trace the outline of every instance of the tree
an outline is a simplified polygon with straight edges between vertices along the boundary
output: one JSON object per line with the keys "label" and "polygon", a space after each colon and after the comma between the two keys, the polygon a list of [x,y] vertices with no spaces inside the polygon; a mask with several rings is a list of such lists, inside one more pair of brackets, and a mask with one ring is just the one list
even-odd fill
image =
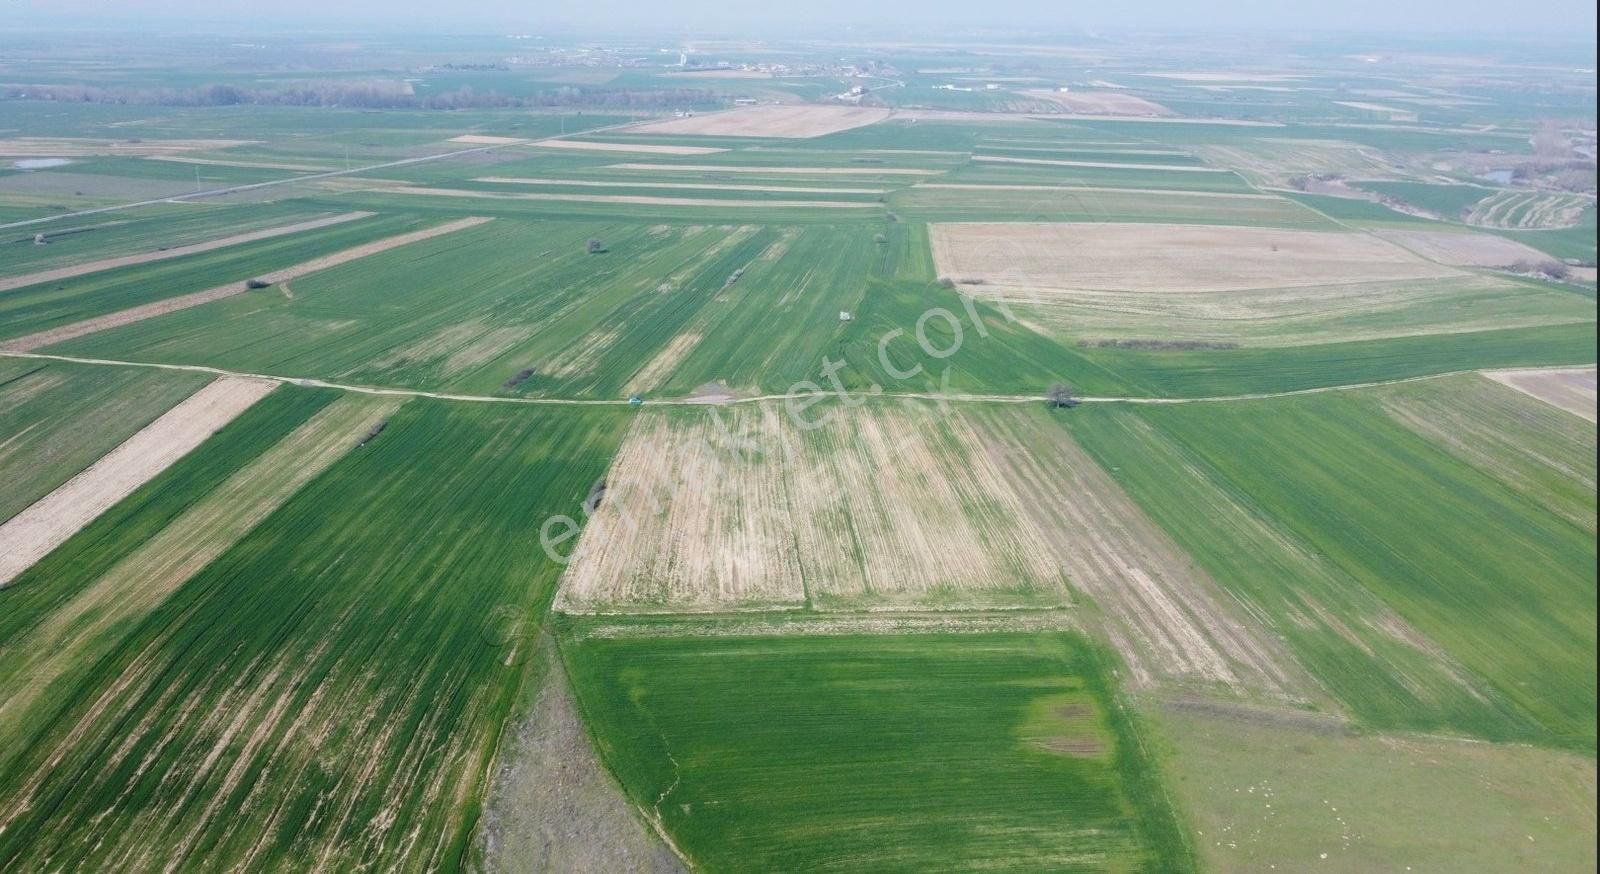
{"label": "tree", "polygon": [[1058,382],[1051,386],[1047,395],[1047,399],[1052,409],[1076,407],[1078,401],[1069,385]]}
{"label": "tree", "polygon": [[607,250],[604,244],[600,239],[592,238],[586,242],[586,249],[589,254],[594,254],[603,253]]}

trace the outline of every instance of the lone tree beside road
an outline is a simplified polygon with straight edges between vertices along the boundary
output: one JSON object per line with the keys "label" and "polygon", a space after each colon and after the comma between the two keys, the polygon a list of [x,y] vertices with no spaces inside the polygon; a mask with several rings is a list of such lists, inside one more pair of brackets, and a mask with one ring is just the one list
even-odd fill
{"label": "lone tree beside road", "polygon": [[1069,385],[1058,382],[1051,386],[1046,396],[1051,409],[1068,408],[1075,407],[1079,402]]}

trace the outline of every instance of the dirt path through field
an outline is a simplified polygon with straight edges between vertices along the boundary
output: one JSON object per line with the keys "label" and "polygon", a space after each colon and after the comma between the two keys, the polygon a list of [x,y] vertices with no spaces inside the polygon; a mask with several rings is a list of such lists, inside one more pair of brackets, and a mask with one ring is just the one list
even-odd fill
{"label": "dirt path through field", "polygon": [[[247,291],[244,279],[224,286],[158,301],[10,340],[0,345],[0,351],[29,351],[100,331],[140,321],[235,295]],[[470,217],[430,228],[386,238],[337,252],[280,270],[261,275],[258,279],[275,284],[285,282],[392,249],[484,224],[493,219],[481,217]]]}
{"label": "dirt path through field", "polygon": [[290,234],[322,228],[372,216],[371,212],[355,211],[338,215],[255,231],[198,243],[138,254],[108,258],[80,264],[9,277],[0,278],[0,292],[36,284],[60,280],[110,269],[148,263],[196,254]]}
{"label": "dirt path through field", "polygon": [[[241,372],[208,366],[128,361],[10,350],[0,347],[0,357],[52,360],[103,366],[149,368],[263,380],[374,395],[422,397],[461,402],[565,406],[630,406],[628,399],[531,398],[463,394],[344,383],[312,378]],[[1467,374],[1483,373],[1478,368],[1392,379],[1315,387],[1287,391],[1192,397],[1083,396],[1077,399],[1085,403],[1176,404],[1240,402],[1341,392],[1429,381]],[[947,403],[1019,404],[1044,403],[1043,395],[915,392],[881,392],[865,396],[874,398],[926,400]],[[728,404],[766,403],[833,393],[823,392],[757,395],[727,399]],[[704,405],[704,400],[691,397],[651,399],[649,405]],[[1524,368],[1528,372],[1558,371],[1596,367],[1590,364]]]}
{"label": "dirt path through field", "polygon": [[167,468],[276,387],[274,382],[225,376],[197,391],[89,467],[0,526],[0,589],[95,518]]}

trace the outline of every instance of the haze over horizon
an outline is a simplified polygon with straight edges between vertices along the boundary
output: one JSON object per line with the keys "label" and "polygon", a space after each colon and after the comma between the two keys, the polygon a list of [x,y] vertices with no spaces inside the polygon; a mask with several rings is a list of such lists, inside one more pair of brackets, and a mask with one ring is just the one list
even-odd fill
{"label": "haze over horizon", "polygon": [[843,0],[816,0],[803,6],[743,4],[722,0],[673,0],[667,3],[623,2],[598,10],[574,6],[532,8],[515,0],[476,0],[468,4],[445,5],[408,0],[348,0],[331,12],[329,5],[305,0],[281,0],[267,8],[245,0],[148,0],[136,12],[108,8],[104,0],[13,0],[8,17],[12,26],[110,28],[133,26],[158,27],[185,20],[200,24],[253,23],[312,28],[368,26],[388,31],[425,27],[455,30],[550,27],[614,30],[706,28],[730,30],[804,30],[827,26],[898,27],[917,32],[951,28],[1093,30],[1099,28],[1340,31],[1405,34],[1559,33],[1575,40],[1595,41],[1596,5],[1584,0],[1546,0],[1532,5],[1511,0],[1436,0],[1407,4],[1360,0],[1315,9],[1262,0],[1232,0],[1225,4],[1204,6],[1168,0],[1115,4],[1051,4],[1028,0],[1005,0],[977,5],[949,0],[882,0],[868,4]]}

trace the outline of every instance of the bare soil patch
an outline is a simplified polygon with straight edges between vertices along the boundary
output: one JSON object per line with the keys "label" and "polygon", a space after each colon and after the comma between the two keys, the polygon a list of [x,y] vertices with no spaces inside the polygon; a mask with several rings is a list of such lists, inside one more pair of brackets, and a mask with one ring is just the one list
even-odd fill
{"label": "bare soil patch", "polygon": [[533,142],[529,146],[544,148],[607,152],[618,152],[671,155],[701,155],[725,152],[725,148],[637,143],[595,142],[552,139]]}
{"label": "bare soil patch", "polygon": [[547,667],[531,713],[504,740],[479,835],[486,871],[565,873],[569,872],[667,874],[684,870],[676,855],[651,833],[595,752],[559,657],[547,634],[540,641],[540,662]]}
{"label": "bare soil patch", "polygon": [[1592,422],[1596,422],[1597,416],[1596,367],[1550,370],[1515,370],[1485,371],[1487,377]]}
{"label": "bare soil patch", "polygon": [[370,212],[356,211],[293,224],[275,227],[198,243],[138,254],[103,259],[70,266],[10,277],[0,278],[0,292],[41,283],[55,281],[104,270],[147,263],[211,251],[222,248],[330,226],[372,216]]}
{"label": "bare soil patch", "polygon": [[[0,345],[5,351],[28,351],[100,331],[214,301],[247,291],[245,279],[228,285],[163,300],[10,340]],[[386,238],[331,254],[256,277],[270,284],[285,282],[402,246],[483,224],[492,219],[482,217],[470,217],[430,228]]]}
{"label": "bare soil patch", "polygon": [[751,107],[647,123],[626,129],[628,133],[719,136],[790,138],[811,138],[876,123],[889,117],[889,110],[876,108],[797,105]]}
{"label": "bare soil patch", "polygon": [[228,377],[212,382],[151,423],[82,472],[0,526],[0,587],[4,586],[106,510],[171,465],[277,386],[276,382]]}
{"label": "bare soil patch", "polygon": [[1238,227],[1119,223],[960,223],[929,225],[934,258],[940,274],[962,281],[982,280],[982,286],[1049,291],[1053,289],[1125,291],[1200,292],[1304,286],[1457,275],[1457,271],[1429,262],[1403,249],[1365,234]]}

